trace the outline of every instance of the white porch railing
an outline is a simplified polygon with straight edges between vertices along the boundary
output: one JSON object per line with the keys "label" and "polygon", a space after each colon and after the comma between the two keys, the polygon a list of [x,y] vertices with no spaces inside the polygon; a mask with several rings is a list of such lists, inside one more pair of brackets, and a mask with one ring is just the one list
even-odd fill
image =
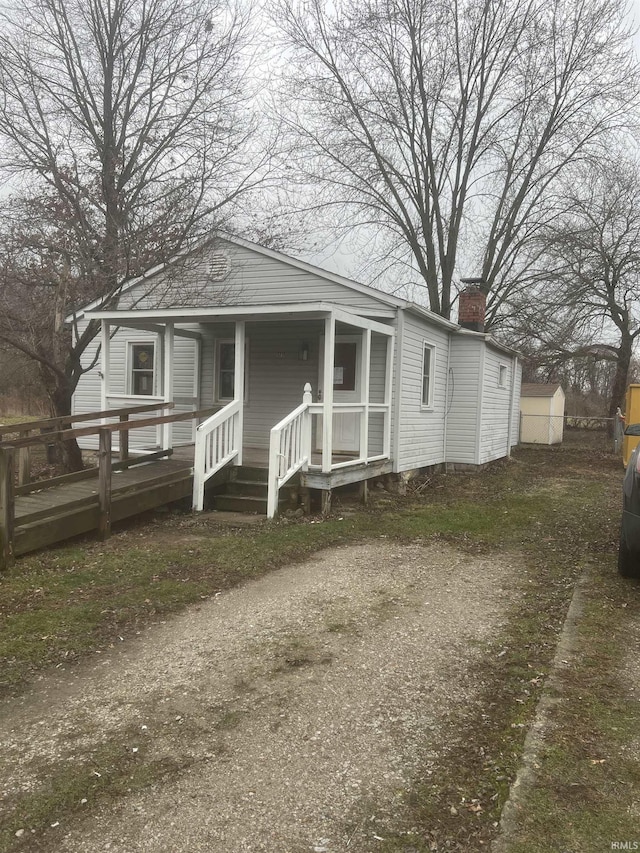
{"label": "white porch railing", "polygon": [[[279,489],[298,471],[312,469],[333,471],[343,468],[390,459],[390,405],[382,403],[356,404],[332,404],[332,414],[357,414],[368,429],[360,428],[360,449],[356,457],[345,461],[335,462],[330,458],[328,466],[312,464],[312,417],[323,418],[325,411],[323,404],[312,402],[311,385],[307,383],[304,390],[303,403],[272,428],[270,435],[267,516],[272,519],[277,513]],[[368,434],[369,418],[371,414],[382,415],[381,452],[369,453]]]}
{"label": "white porch railing", "polygon": [[239,428],[241,408],[241,400],[234,400],[202,423],[196,428],[194,463],[193,510],[202,511],[204,504],[204,489],[206,481],[223,467],[235,458],[241,455],[242,434]]}
{"label": "white porch railing", "polygon": [[[351,414],[360,417],[360,431],[359,448],[356,455],[347,461],[335,462],[331,458],[327,460],[323,459],[322,464],[311,464],[309,468],[329,472],[337,469],[390,459],[391,450],[391,405],[384,403],[334,403],[332,407],[333,415],[344,415]],[[382,415],[382,422],[379,452],[370,453],[369,442],[369,428],[371,424],[371,415]],[[314,403],[309,408],[310,415],[321,421],[321,426],[317,427],[319,431],[326,429],[324,418],[325,411],[322,403]]]}
{"label": "white porch railing", "polygon": [[267,518],[273,518],[277,514],[279,490],[298,470],[308,468],[311,456],[311,425],[309,409],[312,398],[311,387],[308,382],[304,387],[303,403],[294,410],[271,429],[270,439],[268,485]]}

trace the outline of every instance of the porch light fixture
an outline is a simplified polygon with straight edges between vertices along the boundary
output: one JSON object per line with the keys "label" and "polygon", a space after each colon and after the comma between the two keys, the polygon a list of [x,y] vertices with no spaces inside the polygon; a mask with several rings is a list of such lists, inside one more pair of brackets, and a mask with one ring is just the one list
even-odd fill
{"label": "porch light fixture", "polygon": [[300,361],[308,361],[309,357],[309,347],[308,343],[302,343],[299,350],[298,357]]}

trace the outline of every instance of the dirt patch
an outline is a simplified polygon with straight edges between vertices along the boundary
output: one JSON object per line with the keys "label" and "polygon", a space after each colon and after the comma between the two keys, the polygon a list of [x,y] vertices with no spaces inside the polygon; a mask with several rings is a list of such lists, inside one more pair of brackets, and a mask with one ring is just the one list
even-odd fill
{"label": "dirt patch", "polygon": [[[447,721],[461,706],[469,708],[475,701],[474,669],[480,661],[482,644],[498,630],[522,569],[516,556],[481,558],[444,546],[400,545],[379,541],[331,550],[216,597],[81,667],[44,680],[20,699],[5,702],[0,720],[2,797],[6,806],[20,807],[20,797],[42,795],[62,766],[77,778],[78,811],[42,826],[21,825],[17,845],[52,851],[205,851],[227,853],[246,851],[370,851],[383,842],[387,825],[398,817],[415,773],[423,775],[460,732],[449,732]],[[107,749],[125,756],[132,790],[112,802],[95,794],[95,781],[107,771],[100,761]],[[135,782],[144,767],[174,769],[138,789]]]}

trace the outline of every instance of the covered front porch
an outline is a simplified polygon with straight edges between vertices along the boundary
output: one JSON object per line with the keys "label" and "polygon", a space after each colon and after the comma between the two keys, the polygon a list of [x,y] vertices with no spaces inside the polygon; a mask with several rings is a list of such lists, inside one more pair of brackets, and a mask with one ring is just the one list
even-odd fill
{"label": "covered front porch", "polygon": [[90,316],[101,321],[101,352],[100,391],[103,410],[143,401],[173,402],[186,411],[213,405],[220,409],[205,421],[188,428],[164,424],[156,436],[146,435],[147,448],[195,445],[193,509],[203,509],[205,484],[223,467],[253,464],[268,467],[268,517],[277,514],[279,489],[299,471],[308,487],[330,489],[345,482],[356,482],[391,469],[392,397],[395,334],[391,311],[380,310],[378,317],[362,316],[350,309],[324,303],[308,303],[291,305],[229,306],[212,308],[136,309],[91,312]]}

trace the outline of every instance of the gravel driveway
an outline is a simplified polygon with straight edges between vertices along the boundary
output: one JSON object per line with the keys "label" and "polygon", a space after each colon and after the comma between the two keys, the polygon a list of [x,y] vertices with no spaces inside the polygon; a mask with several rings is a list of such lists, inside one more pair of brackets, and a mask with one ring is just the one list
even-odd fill
{"label": "gravel driveway", "polygon": [[[5,703],[0,713],[0,792],[5,799],[17,790],[35,790],[51,772],[87,772],[87,761],[101,743],[115,744],[135,762],[181,768],[112,802],[86,803],[84,809],[37,836],[43,849],[59,853],[113,851],[238,853],[242,851],[360,853],[377,850],[388,828],[402,823],[402,798],[418,770],[423,776],[448,742],[447,716],[474,699],[474,671],[481,642],[498,628],[517,570],[517,556],[475,558],[445,546],[398,545],[381,541],[333,549],[206,601],[85,664],[46,678],[26,696]],[[28,850],[32,827],[24,826],[23,840]]]}

